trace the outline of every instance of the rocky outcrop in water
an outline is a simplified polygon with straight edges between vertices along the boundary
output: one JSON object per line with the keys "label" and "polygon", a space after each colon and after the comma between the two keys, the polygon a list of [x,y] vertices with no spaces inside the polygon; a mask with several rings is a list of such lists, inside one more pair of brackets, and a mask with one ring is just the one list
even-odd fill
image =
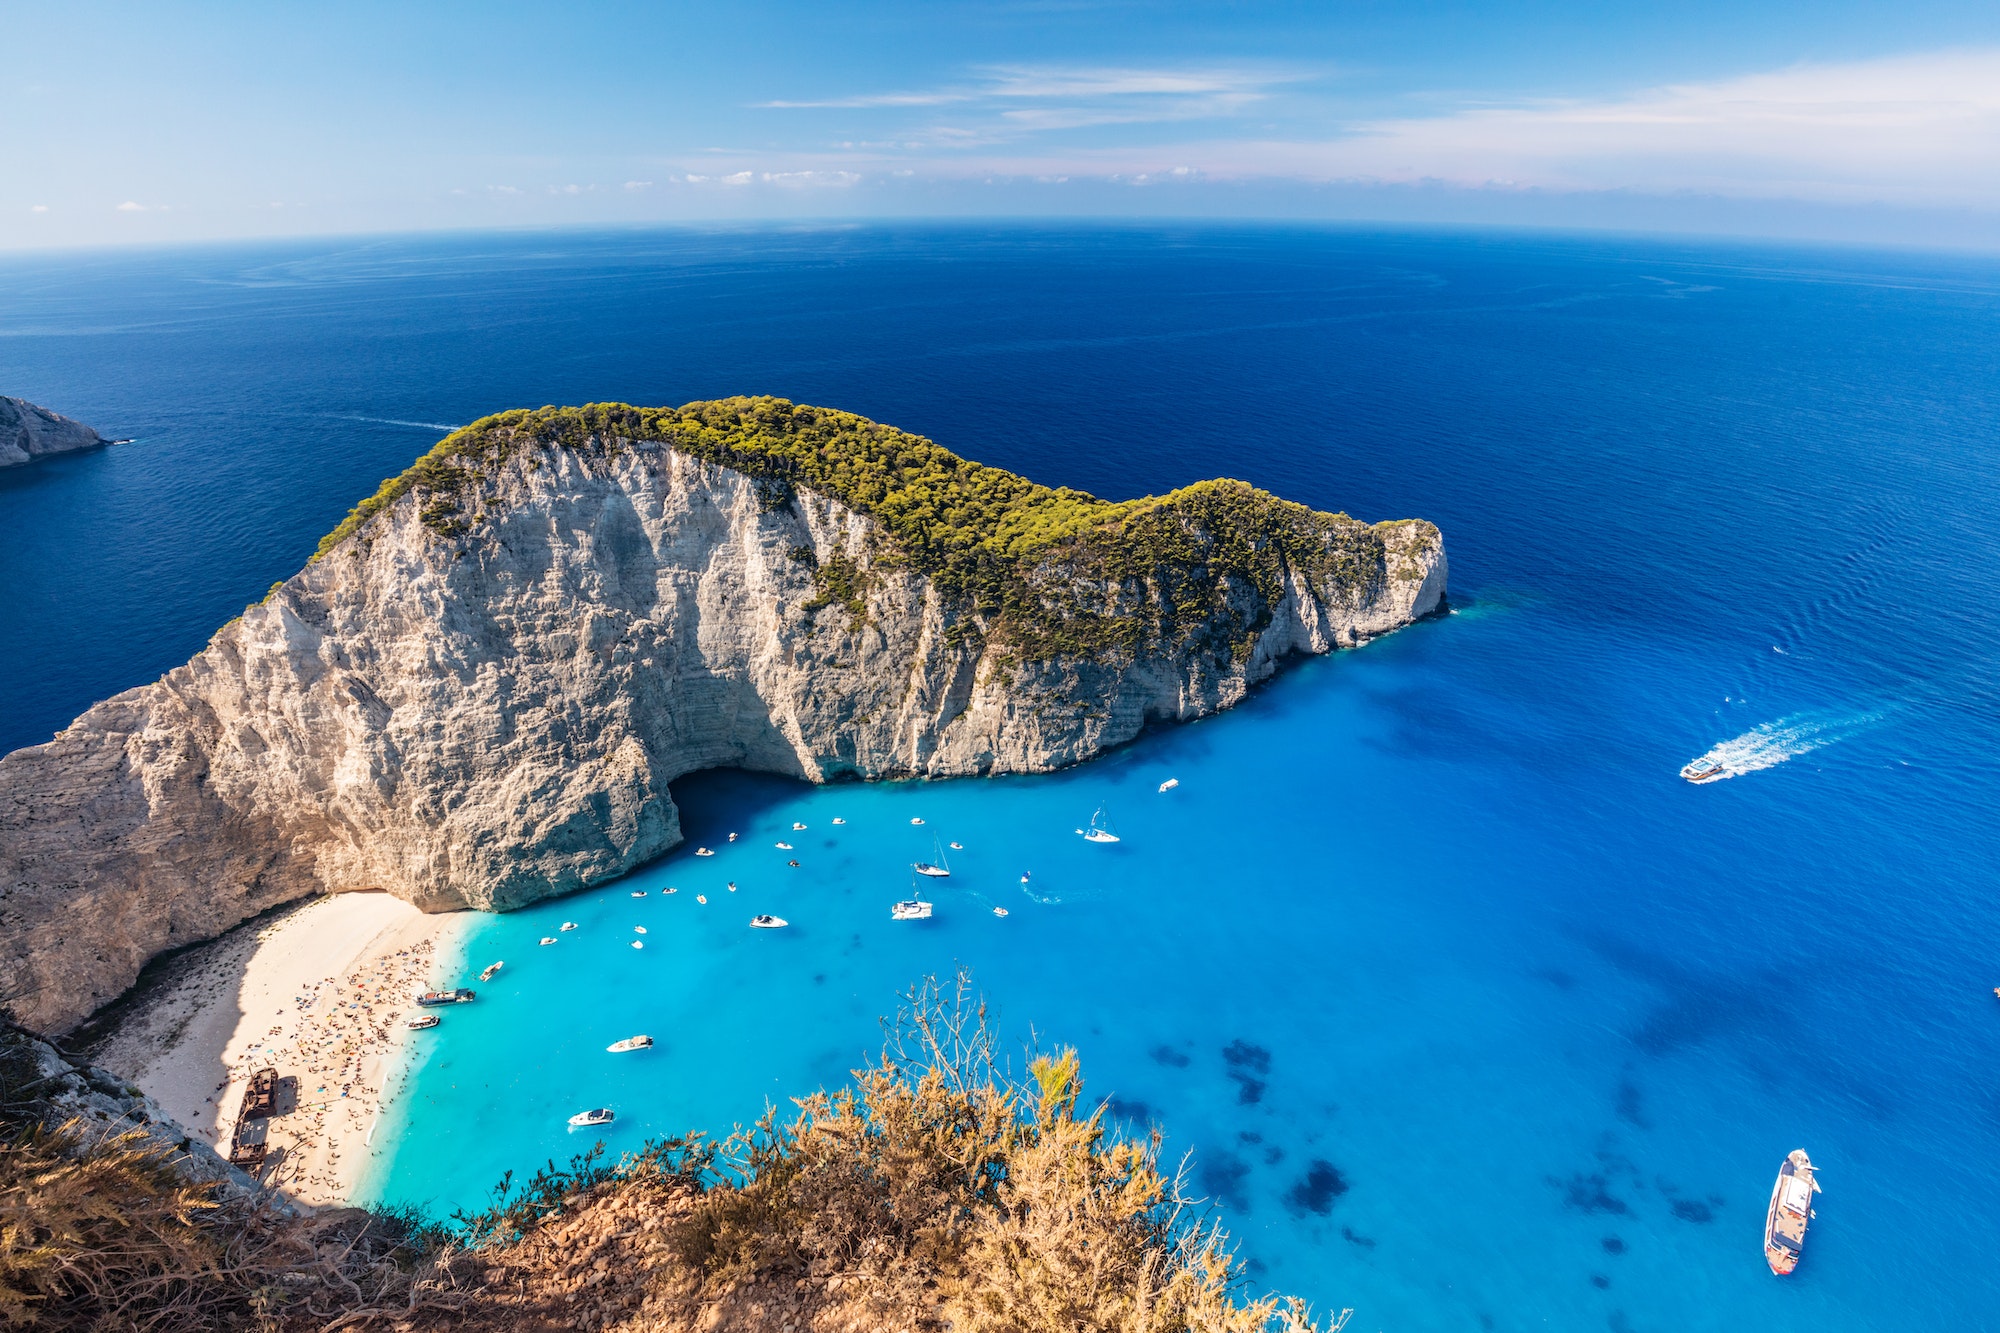
{"label": "rocky outcrop in water", "polygon": [[1447,569],[1438,529],[1416,520],[1369,525],[1225,481],[1122,504],[1031,484],[863,419],[774,400],[735,400],[671,410],[607,408],[504,414],[459,433],[361,507],[306,568],[226,627],[187,665],[94,707],[50,742],[0,759],[0,986],[24,1023],[62,1031],[125,990],[148,959],[306,894],[381,887],[428,909],[505,910],[627,872],[681,841],[668,783],[692,771],[730,765],[823,780],[1051,771],[1133,738],[1149,719],[1187,720],[1231,706],[1291,654],[1322,653],[1396,629],[1440,605]]}
{"label": "rocky outcrop in water", "polygon": [[50,455],[76,451],[110,443],[90,427],[19,398],[0,396],[0,468],[22,465]]}

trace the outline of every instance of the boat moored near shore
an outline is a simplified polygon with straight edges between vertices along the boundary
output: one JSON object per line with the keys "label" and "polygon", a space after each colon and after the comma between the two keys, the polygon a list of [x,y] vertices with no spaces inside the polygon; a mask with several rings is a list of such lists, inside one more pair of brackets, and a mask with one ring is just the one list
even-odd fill
{"label": "boat moored near shore", "polygon": [[449,990],[426,992],[417,997],[416,1002],[419,1006],[433,1007],[470,1002],[476,998],[476,992],[468,988],[458,988]]}

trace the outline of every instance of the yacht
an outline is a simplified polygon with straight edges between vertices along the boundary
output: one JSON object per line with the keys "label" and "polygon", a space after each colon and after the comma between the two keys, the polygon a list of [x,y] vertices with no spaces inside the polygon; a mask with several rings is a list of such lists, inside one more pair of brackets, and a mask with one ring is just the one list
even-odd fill
{"label": "yacht", "polygon": [[935,862],[920,861],[913,864],[913,869],[917,874],[934,878],[945,878],[951,876],[948,861],[936,839],[934,837],[934,850]]}
{"label": "yacht", "polygon": [[1109,844],[1119,842],[1120,838],[1112,831],[1107,811],[1101,805],[1093,815],[1088,828],[1076,830],[1088,842]]}
{"label": "yacht", "polygon": [[622,1053],[640,1050],[650,1049],[654,1043],[652,1037],[645,1035],[637,1035],[613,1043],[606,1048],[609,1053]]}
{"label": "yacht", "polygon": [[577,1113],[568,1118],[568,1124],[573,1128],[583,1128],[601,1126],[612,1122],[615,1118],[615,1112],[608,1108],[598,1108]]}
{"label": "yacht", "polygon": [[1768,1209],[1764,1240],[1765,1257],[1774,1274],[1787,1275],[1794,1271],[1798,1263],[1807,1226],[1813,1217],[1812,1196],[1820,1190],[1812,1164],[1804,1150],[1792,1150],[1780,1167]]}
{"label": "yacht", "polygon": [[931,918],[933,911],[933,903],[915,899],[896,902],[892,907],[892,920],[899,921],[927,920]]}
{"label": "yacht", "polygon": [[414,1030],[422,1030],[436,1027],[440,1025],[442,1019],[436,1015],[425,1015],[408,1020],[407,1027]]}
{"label": "yacht", "polygon": [[1728,772],[1719,762],[1705,758],[1690,762],[1680,770],[1680,776],[1690,783],[1701,784],[1728,776]]}
{"label": "yacht", "polygon": [[504,962],[495,962],[481,971],[478,978],[482,982],[490,981],[504,966]]}
{"label": "yacht", "polygon": [[420,1007],[436,1007],[453,1004],[470,1002],[476,998],[476,992],[467,988],[458,988],[450,990],[426,992],[417,997],[416,1002]]}
{"label": "yacht", "polygon": [[760,914],[751,919],[750,924],[751,928],[768,929],[785,928],[789,923],[784,919],[770,914]]}

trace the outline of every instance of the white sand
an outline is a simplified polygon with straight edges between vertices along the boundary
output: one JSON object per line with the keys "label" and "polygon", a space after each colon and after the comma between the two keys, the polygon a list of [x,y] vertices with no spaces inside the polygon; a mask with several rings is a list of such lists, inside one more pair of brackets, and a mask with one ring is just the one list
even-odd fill
{"label": "white sand", "polygon": [[266,1180],[307,1204],[338,1204],[351,1198],[364,1163],[381,1146],[366,1142],[406,1043],[415,994],[437,986],[462,984],[460,977],[435,975],[439,967],[458,968],[456,939],[473,914],[428,915],[385,893],[364,892],[313,900],[267,923],[190,952],[158,987],[140,999],[93,1058],[136,1082],[180,1122],[227,1154],[250,1075],[267,1066],[296,1081],[296,1107],[268,1120]]}

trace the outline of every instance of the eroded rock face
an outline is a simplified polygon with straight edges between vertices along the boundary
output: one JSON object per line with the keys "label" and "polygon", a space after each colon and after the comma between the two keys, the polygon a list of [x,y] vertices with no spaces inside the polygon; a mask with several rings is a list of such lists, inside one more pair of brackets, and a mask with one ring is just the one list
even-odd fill
{"label": "eroded rock face", "polygon": [[[225,628],[188,665],[94,707],[52,741],[0,759],[0,985],[23,1023],[61,1032],[125,990],[155,953],[214,935],[277,904],[313,893],[381,887],[427,909],[510,909],[629,871],[682,840],[667,783],[692,771],[731,765],[815,780],[1045,771],[1078,762],[1135,736],[1148,718],[1191,719],[1232,705],[1291,653],[1320,653],[1392,630],[1437,607],[1447,565],[1438,529],[1419,520],[1368,526],[1329,514],[1347,545],[1369,554],[1360,577],[1290,575],[1280,603],[1253,607],[1262,630],[1237,643],[1023,659],[969,604],[952,604],[895,552],[874,520],[803,489],[777,503],[746,476],[650,443],[619,442],[605,450],[525,450],[483,478],[462,525],[426,524],[421,495],[407,495]],[[1115,607],[1145,590],[1101,584],[1055,563],[1034,572],[1038,588]],[[820,592],[813,570],[830,562],[863,571],[864,615]],[[1225,588],[1226,597],[1263,600],[1252,588]]]}
{"label": "eroded rock face", "polygon": [[0,468],[25,464],[45,456],[94,447],[108,442],[90,427],[19,398],[0,397]]}

